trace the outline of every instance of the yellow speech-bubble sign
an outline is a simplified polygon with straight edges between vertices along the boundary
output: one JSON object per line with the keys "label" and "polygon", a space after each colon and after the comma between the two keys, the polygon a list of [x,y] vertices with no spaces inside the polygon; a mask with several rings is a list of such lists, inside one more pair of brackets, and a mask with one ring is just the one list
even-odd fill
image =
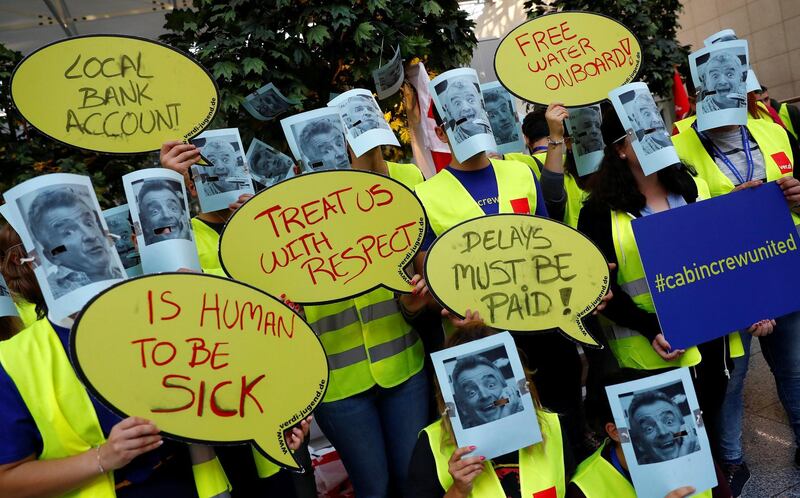
{"label": "yellow speech-bubble sign", "polygon": [[546,105],[557,101],[568,107],[590,105],[606,99],[609,91],[634,80],[642,61],[641,45],[635,35],[619,22],[603,15],[586,12],[568,11],[545,15],[523,23],[506,35],[496,50],[494,66],[498,79],[504,87],[521,99]]}
{"label": "yellow speech-bubble sign", "polygon": [[410,189],[386,176],[357,170],[335,170],[302,175],[277,184],[253,197],[240,207],[227,223],[220,239],[220,259],[227,274],[276,296],[284,294],[293,301],[304,304],[320,304],[356,296],[381,286],[399,292],[411,291],[410,280],[403,268],[411,261],[421,244],[426,228],[426,219],[422,205]]}
{"label": "yellow speech-bubble sign", "polygon": [[42,47],[25,58],[15,69],[11,82],[11,96],[15,106],[30,124],[51,138],[82,149],[105,153],[138,153],[159,150],[162,142],[179,138],[188,139],[198,134],[209,125],[217,111],[219,99],[216,84],[210,74],[197,62],[186,54],[168,46],[147,39],[118,35],[90,35],[70,38]]}
{"label": "yellow speech-bubble sign", "polygon": [[[324,397],[328,382],[328,368],[325,354],[319,339],[302,319],[278,300],[246,285],[226,279],[203,274],[173,273],[146,276],[128,280],[101,293],[83,310],[72,330],[70,346],[78,374],[101,400],[124,416],[140,416],[154,421],[164,434],[186,441],[222,444],[253,442],[266,457],[284,467],[299,468],[284,439],[283,432],[308,416]],[[113,316],[114,327],[108,327]]]}
{"label": "yellow speech-bubble sign", "polygon": [[598,248],[578,231],[564,224],[532,215],[498,214],[469,220],[453,227],[439,236],[426,254],[425,274],[430,290],[438,302],[455,314],[464,317],[467,310],[478,311],[487,324],[500,329],[518,332],[534,331],[558,327],[568,336],[582,343],[593,345],[597,344],[580,319],[594,310],[608,290],[609,278],[607,262]]}

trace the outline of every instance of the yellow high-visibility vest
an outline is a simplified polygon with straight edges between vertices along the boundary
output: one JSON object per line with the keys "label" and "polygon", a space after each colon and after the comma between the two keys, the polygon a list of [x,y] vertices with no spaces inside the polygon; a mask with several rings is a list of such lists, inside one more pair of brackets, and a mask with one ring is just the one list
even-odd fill
{"label": "yellow high-visibility vest", "polygon": [[[645,274],[635,239],[631,222],[635,218],[631,214],[619,211],[611,211],[612,236],[618,264],[617,282],[639,308],[650,313],[656,313],[652,297],[649,291]],[[677,359],[667,362],[656,353],[648,339],[635,330],[612,323],[611,328],[612,335],[609,339],[609,345],[621,367],[645,370],[652,370],[670,367],[682,367],[693,366],[701,362],[701,354],[695,346],[689,348]],[[739,333],[735,332],[729,335],[730,353],[732,357],[743,356],[744,352]],[[693,177],[698,189],[698,199],[705,199],[709,197],[708,187],[702,179]]]}
{"label": "yellow high-visibility vest", "polygon": [[[58,459],[80,454],[100,445],[106,441],[95,410],[87,392],[76,376],[59,337],[46,319],[41,319],[7,341],[0,342],[0,363],[13,381],[32,416],[42,437],[42,453],[37,456],[39,460]],[[232,489],[217,458],[193,467],[196,487],[200,498],[211,498]],[[113,472],[107,472],[97,476],[79,489],[61,495],[72,498],[112,498],[116,496]]]}
{"label": "yellow high-visibility vest", "polygon": [[[415,187],[415,191],[424,207],[433,232],[438,236],[449,228],[463,221],[484,216],[483,210],[464,187],[459,180],[444,168],[433,177]],[[527,165],[518,161],[491,159],[498,187],[499,213],[511,213],[515,212],[512,202],[527,201],[530,215],[535,213],[537,200],[533,173]]]}
{"label": "yellow high-visibility vest", "polygon": [[[541,442],[519,450],[518,455],[520,477],[521,497],[531,497],[554,488],[555,494],[546,495],[561,498],[565,497],[565,474],[562,436],[558,416],[549,412],[537,411],[543,439]],[[425,428],[436,465],[437,476],[442,487],[446,492],[453,484],[453,479],[448,470],[448,463],[456,447],[449,438],[443,438],[443,427],[441,419]],[[484,470],[473,482],[473,489],[468,498],[505,498],[506,494],[490,462],[485,461]]]}
{"label": "yellow high-visibility vest", "polygon": [[[632,484],[610,463],[601,455],[608,442],[607,440],[596,452],[578,465],[571,481],[581,489],[586,498],[636,498],[637,494]],[[712,494],[711,489],[692,496],[711,498]]]}
{"label": "yellow high-visibility vest", "polygon": [[[393,292],[383,289],[377,289],[366,294],[350,299],[328,304],[305,307],[306,320],[319,337],[326,352],[330,371],[330,378],[324,402],[338,401],[365,391],[375,385],[388,388],[401,384],[420,371],[424,364],[424,351],[422,342],[417,333],[406,321],[402,314],[396,297]],[[416,165],[387,162],[390,177],[412,189],[423,181],[423,177]]]}

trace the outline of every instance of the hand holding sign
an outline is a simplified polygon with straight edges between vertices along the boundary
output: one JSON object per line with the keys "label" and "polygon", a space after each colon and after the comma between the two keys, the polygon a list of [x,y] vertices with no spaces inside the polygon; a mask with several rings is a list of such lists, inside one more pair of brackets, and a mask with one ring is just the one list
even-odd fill
{"label": "hand holding sign", "polygon": [[276,296],[284,294],[297,303],[316,304],[339,300],[358,295],[381,286],[400,292],[411,292],[411,281],[404,271],[419,247],[425,232],[425,216],[422,206],[412,192],[402,184],[386,176],[360,171],[342,170],[307,174],[284,181],[256,195],[239,209],[228,222],[220,239],[220,259],[225,270],[232,278],[252,285]]}
{"label": "hand holding sign", "polygon": [[609,283],[608,266],[601,252],[587,239],[574,229],[554,221],[529,215],[501,214],[473,219],[455,226],[436,239],[426,256],[425,272],[430,291],[443,306],[459,316],[465,316],[468,309],[479,312],[487,324],[499,329],[521,332],[558,327],[574,340],[591,345],[597,344],[582,324],[581,318],[591,313],[607,293]]}
{"label": "hand holding sign", "polygon": [[145,39],[116,35],[93,35],[66,39],[43,47],[25,58],[16,68],[11,81],[11,98],[25,119],[44,134],[69,145],[98,152],[115,153],[138,153],[158,150],[166,140],[179,136],[186,140],[200,133],[211,121],[216,113],[219,99],[215,82],[205,69],[189,56],[173,48]]}
{"label": "hand holding sign", "polygon": [[634,79],[640,68],[642,55],[640,44],[634,34],[617,21],[599,14],[584,12],[560,12],[539,17],[522,24],[509,33],[499,45],[495,55],[495,68],[498,79],[509,91],[524,100],[546,105],[552,102],[560,102],[569,107],[590,105],[605,99],[609,91]]}
{"label": "hand holding sign", "polygon": [[[320,342],[305,322],[279,301],[245,285],[210,275],[179,273],[143,277],[129,280],[102,293],[85,308],[73,329],[70,342],[71,354],[76,360],[76,370],[100,399],[120,413],[140,416],[152,420],[165,435],[194,442],[221,443],[238,443],[253,441],[270,459],[283,466],[299,468],[287,447],[297,433],[283,433],[304,420],[325,395],[328,379],[327,360]],[[118,325],[113,334],[108,333],[108,316],[116,317]]]}

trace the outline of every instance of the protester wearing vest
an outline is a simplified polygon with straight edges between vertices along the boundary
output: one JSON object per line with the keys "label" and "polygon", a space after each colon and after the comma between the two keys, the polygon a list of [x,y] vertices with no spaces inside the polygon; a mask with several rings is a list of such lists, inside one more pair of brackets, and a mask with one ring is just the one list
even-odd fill
{"label": "protester wearing vest", "polygon": [[[634,488],[620,441],[620,437],[606,396],[601,399],[592,398],[587,400],[587,412],[597,434],[603,435],[607,438],[592,455],[579,464],[567,488],[566,498],[636,498],[637,494]],[[676,489],[667,496],[682,497],[691,495],[706,498],[727,498],[732,495],[725,479],[717,468],[718,486],[695,495],[695,489],[689,487]],[[608,385],[632,380],[641,376],[627,375],[617,375],[613,382],[607,382]]]}
{"label": "protester wearing vest", "polygon": [[[280,473],[280,467],[267,459],[252,446],[242,445],[215,447],[235,489],[248,493],[259,492],[266,494],[294,494],[300,498],[312,498],[315,493],[313,476],[308,472],[301,474]],[[191,218],[191,222],[200,265],[203,272],[227,278],[219,259],[219,239],[226,222],[235,211],[253,195],[243,193],[228,209],[207,213],[201,213]],[[163,143],[160,153],[160,161],[163,166],[183,175],[187,190],[193,198],[197,196],[195,185],[190,179],[188,173],[192,165],[200,160],[199,150],[193,145],[177,141]],[[306,448],[302,447],[298,454],[300,462],[308,471],[311,467],[310,460]]]}
{"label": "protester wearing vest", "polygon": [[10,225],[4,225],[0,230],[0,269],[16,306],[21,323],[13,324],[14,329],[12,335],[31,325],[38,319],[44,316],[44,312],[40,315],[36,309],[36,305],[23,297],[25,295],[35,295],[37,302],[44,302],[31,267],[20,262],[26,256],[23,249],[21,240],[17,232],[12,229]]}
{"label": "protester wearing vest", "polygon": [[[566,480],[574,467],[571,451],[568,442],[562,433],[558,415],[542,410],[533,383],[529,380],[543,438],[542,442],[485,462],[478,456],[467,456],[475,451],[475,447],[457,448],[448,418],[441,418],[420,432],[411,463],[405,494],[406,498],[504,498],[515,495],[524,497],[543,496],[560,498],[564,496]],[[476,323],[471,323],[459,328],[447,339],[445,346],[452,347],[491,335],[495,331]],[[440,413],[446,413],[441,393],[437,388],[437,401]]]}
{"label": "protester wearing vest", "polygon": [[[523,120],[522,126],[522,130],[528,154],[519,154],[528,158],[535,158],[538,162],[543,164],[546,158],[548,148],[548,144],[547,140],[549,133],[546,121],[544,118],[544,109],[530,111]],[[507,157],[507,159],[522,160],[531,166],[529,161],[519,158],[516,153],[512,153],[514,157]],[[539,177],[542,170],[534,170],[534,173]]]}
{"label": "protester wearing vest", "polygon": [[[780,126],[763,119],[748,118],[746,126],[727,126],[698,133],[693,125],[672,138],[679,158],[694,169],[709,184],[711,196],[722,195],[732,191],[755,186],[765,181],[776,181],[782,188],[788,204],[794,211],[800,200],[800,183],[793,176],[794,156],[787,132]],[[766,359],[774,376],[778,393],[793,428],[796,446],[795,460],[800,466],[800,361],[800,312],[775,318],[776,326],[770,335],[753,333],[759,340]],[[743,409],[742,393],[744,378],[748,366],[750,335],[742,334],[746,356],[738,361],[726,395],[725,405],[719,422],[721,463],[732,480],[744,483],[749,477],[749,471],[743,459],[741,436]],[[800,224],[800,218],[793,212],[794,224]]]}
{"label": "protester wearing vest", "polygon": [[[218,461],[200,444],[190,450],[186,445],[162,440],[157,428],[146,420],[134,417],[123,420],[91,397],[77,378],[66,351],[69,329],[53,325],[43,317],[10,339],[0,343],[0,496],[143,497],[168,495],[172,497],[228,497],[229,485]],[[32,269],[20,261],[19,235],[9,226],[4,226],[0,238],[3,274],[9,275],[10,287],[44,316],[48,312]]]}
{"label": "protester wearing vest", "polygon": [[[563,126],[563,113],[567,110],[561,106],[550,105],[546,111],[533,111],[526,116],[527,128],[529,133],[544,133],[540,129],[547,133],[542,139],[546,149],[547,136],[565,136],[566,146],[559,162],[557,153],[550,156],[545,152],[532,155],[517,153],[508,153],[502,158],[523,162],[529,166],[541,183],[541,189],[546,200],[555,198],[556,202],[547,202],[548,213],[551,218],[560,220],[576,229],[580,209],[588,194],[582,187],[586,179],[578,179],[577,171],[571,149],[570,140]],[[531,143],[536,135],[532,137],[524,133],[527,144]],[[564,204],[560,203],[560,199],[564,199]]]}
{"label": "protester wearing vest", "polygon": [[[429,420],[429,381],[423,369],[425,354],[422,341],[414,327],[407,322],[401,311],[399,300],[416,299],[412,297],[399,297],[386,289],[377,289],[361,296],[330,304],[305,307],[306,320],[319,337],[328,357],[330,379],[326,396],[314,413],[320,428],[339,453],[358,497],[388,497],[405,482],[416,436]],[[411,189],[424,180],[416,165],[384,162],[380,146],[359,157],[352,157],[352,167],[389,176]]]}
{"label": "protester wearing vest", "polygon": [[[435,237],[460,222],[495,213],[524,213],[547,217],[551,204],[542,203],[543,194],[539,183],[529,167],[517,161],[489,159],[484,151],[461,162],[452,154],[451,164],[418,186],[415,191],[426,210],[430,229],[415,260],[415,271],[420,274],[425,253]],[[581,363],[574,344],[556,331],[536,334],[515,334],[516,343],[525,353],[531,366],[536,370],[540,396],[545,407],[557,413],[566,414],[567,430],[577,446],[582,444],[581,387]],[[563,153],[563,137],[552,136],[548,153],[560,157]],[[439,125],[435,129],[440,140],[449,144],[448,138],[441,125],[441,116],[434,106],[434,118]],[[552,199],[553,208],[563,212],[564,196],[560,199]]]}
{"label": "protester wearing vest", "polygon": [[772,109],[776,112],[784,126],[792,135],[795,139],[799,138],[797,132],[800,131],[800,111],[794,106],[789,104],[781,103],[769,96],[768,87],[761,85],[761,92],[756,92],[756,97],[765,107],[765,109]]}
{"label": "protester wearing vest", "polygon": [[[695,387],[707,425],[712,427],[720,408],[732,364],[729,357],[743,355],[738,332],[682,351],[673,351],[661,332],[646,282],[630,222],[634,218],[689,204],[708,194],[703,180],[691,176],[684,166],[671,166],[645,177],[630,141],[613,108],[608,107],[603,114],[602,128],[606,151],[600,170],[596,174],[591,193],[581,212],[578,229],[595,242],[608,261],[618,266],[611,273],[611,287],[614,297],[602,313],[614,322],[609,344],[620,367],[641,370],[654,370],[684,366],[693,367]],[[760,333],[772,327],[771,320],[754,324],[750,331]]]}

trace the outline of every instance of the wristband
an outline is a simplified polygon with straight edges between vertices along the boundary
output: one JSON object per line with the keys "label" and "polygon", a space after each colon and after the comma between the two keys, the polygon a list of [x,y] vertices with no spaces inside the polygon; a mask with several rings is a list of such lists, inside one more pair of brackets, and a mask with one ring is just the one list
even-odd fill
{"label": "wristband", "polygon": [[547,140],[548,145],[553,146],[561,145],[565,143],[565,141],[563,137],[561,139],[557,141],[554,140],[549,136],[548,135]]}
{"label": "wristband", "polygon": [[100,446],[95,446],[97,462],[98,469],[101,475],[106,473],[106,471],[102,465],[101,460],[100,450]]}

